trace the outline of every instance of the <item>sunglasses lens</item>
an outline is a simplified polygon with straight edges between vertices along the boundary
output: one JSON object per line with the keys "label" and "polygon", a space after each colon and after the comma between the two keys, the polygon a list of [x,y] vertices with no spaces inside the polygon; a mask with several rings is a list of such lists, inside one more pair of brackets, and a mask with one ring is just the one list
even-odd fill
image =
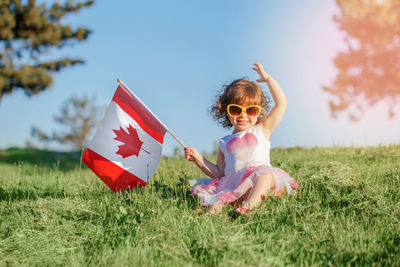
{"label": "sunglasses lens", "polygon": [[240,107],[236,106],[229,106],[229,110],[228,110],[230,115],[235,116],[239,116],[241,114],[242,110]]}
{"label": "sunglasses lens", "polygon": [[259,115],[260,109],[259,107],[250,107],[246,109],[246,112],[248,116],[254,117]]}

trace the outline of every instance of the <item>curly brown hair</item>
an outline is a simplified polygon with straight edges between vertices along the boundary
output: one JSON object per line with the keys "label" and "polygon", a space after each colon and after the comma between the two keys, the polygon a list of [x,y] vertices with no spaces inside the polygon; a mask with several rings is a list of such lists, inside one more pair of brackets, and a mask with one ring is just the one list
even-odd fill
{"label": "curly brown hair", "polygon": [[257,122],[258,124],[267,115],[270,107],[270,98],[266,96],[260,86],[256,83],[249,80],[245,78],[241,78],[233,81],[228,85],[223,85],[221,92],[217,96],[217,100],[215,104],[211,107],[211,113],[213,114],[213,118],[225,128],[229,128],[233,126],[231,123],[227,114],[227,107],[229,104],[248,105],[259,105],[263,108]]}

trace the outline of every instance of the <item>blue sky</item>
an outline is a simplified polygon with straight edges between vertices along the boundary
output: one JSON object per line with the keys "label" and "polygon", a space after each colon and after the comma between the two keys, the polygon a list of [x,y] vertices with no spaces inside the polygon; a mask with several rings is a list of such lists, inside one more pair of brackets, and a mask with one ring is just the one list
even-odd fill
{"label": "blue sky", "polygon": [[[379,104],[364,114],[360,122],[348,122],[346,115],[335,119],[331,118],[328,103],[329,96],[321,90],[323,85],[328,85],[334,80],[336,71],[332,61],[337,53],[344,48],[342,33],[337,30],[332,18],[338,11],[334,1],[307,0],[303,1],[266,1],[262,0],[244,1],[235,0],[203,1],[97,1],[95,5],[69,17],[66,21],[71,24],[85,26],[93,30],[93,34],[85,42],[60,50],[50,51],[49,58],[66,56],[85,58],[86,64],[69,68],[54,75],[54,85],[50,90],[29,98],[20,92],[4,97],[0,103],[0,148],[23,146],[30,137],[30,130],[33,125],[49,132],[60,127],[53,120],[54,114],[58,113],[63,102],[73,95],[84,95],[95,96],[97,105],[108,105],[117,86],[118,77],[188,146],[193,146],[203,152],[211,152],[219,138],[231,132],[213,122],[209,110],[220,87],[239,77],[247,77],[253,80],[258,78],[252,67],[252,63],[257,61],[263,64],[266,71],[278,81],[286,94],[289,102],[285,116],[271,137],[272,147],[352,145],[374,145],[400,142],[400,118],[388,119],[384,104]],[[167,155],[179,144],[167,134],[164,151]]]}

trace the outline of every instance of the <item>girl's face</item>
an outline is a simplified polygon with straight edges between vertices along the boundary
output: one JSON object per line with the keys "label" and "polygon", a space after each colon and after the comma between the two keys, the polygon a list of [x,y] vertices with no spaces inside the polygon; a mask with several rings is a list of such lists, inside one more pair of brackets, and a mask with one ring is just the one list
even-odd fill
{"label": "girl's face", "polygon": [[[243,110],[239,116],[231,116],[233,115],[228,112],[228,116],[230,121],[234,128],[234,132],[244,131],[249,129],[254,126],[257,122],[259,114],[256,116],[250,112],[245,112],[245,109],[249,107],[251,105],[239,105],[241,106]],[[249,116],[248,113],[251,113],[249,114],[254,116]]]}

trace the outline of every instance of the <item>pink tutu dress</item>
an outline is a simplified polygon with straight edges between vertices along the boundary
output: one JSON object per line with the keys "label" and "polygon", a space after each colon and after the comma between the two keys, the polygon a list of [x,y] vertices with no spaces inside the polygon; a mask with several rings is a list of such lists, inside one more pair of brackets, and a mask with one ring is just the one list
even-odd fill
{"label": "pink tutu dress", "polygon": [[279,196],[286,190],[288,194],[292,194],[292,188],[298,188],[296,181],[280,168],[272,167],[270,163],[270,141],[266,139],[259,124],[257,124],[248,130],[235,133],[224,137],[219,140],[219,147],[224,155],[225,161],[225,168],[224,170],[225,176],[215,179],[202,178],[190,181],[192,188],[192,195],[198,196],[202,206],[209,206],[215,204],[225,204],[235,202],[238,200],[252,188],[257,178],[262,175],[269,174],[273,174],[275,181],[275,190],[270,194]]}

